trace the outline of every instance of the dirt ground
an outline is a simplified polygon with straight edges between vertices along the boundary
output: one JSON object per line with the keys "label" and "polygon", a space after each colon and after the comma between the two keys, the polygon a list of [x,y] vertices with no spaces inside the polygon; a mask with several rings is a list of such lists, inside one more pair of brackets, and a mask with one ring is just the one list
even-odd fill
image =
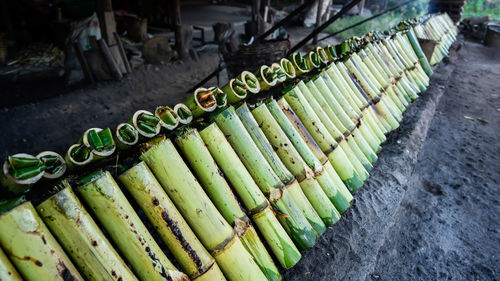
{"label": "dirt ground", "polygon": [[[466,42],[450,61],[439,66],[429,89],[405,114],[405,119],[401,127],[390,135],[364,188],[355,195],[355,202],[339,222],[325,233],[314,248],[303,253],[303,258],[297,266],[283,273],[284,280],[316,281],[347,280],[500,280],[500,143],[500,51],[484,47],[478,43]],[[90,127],[112,127],[127,120],[137,109],[152,109],[159,104],[175,104],[186,96],[185,92],[198,81],[213,70],[218,61],[218,56],[202,54],[199,63],[177,63],[160,66],[145,66],[126,77],[123,83],[109,82],[30,104],[0,109],[3,135],[0,139],[0,155],[4,156],[19,152],[35,153],[48,149],[63,153],[70,144],[77,141],[83,131]],[[464,115],[475,119],[465,119]]]}

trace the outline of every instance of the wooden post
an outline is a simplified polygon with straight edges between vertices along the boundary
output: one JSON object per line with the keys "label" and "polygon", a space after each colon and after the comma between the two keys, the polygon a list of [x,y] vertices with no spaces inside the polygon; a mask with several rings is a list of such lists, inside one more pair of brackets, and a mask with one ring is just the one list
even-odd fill
{"label": "wooden post", "polygon": [[[321,25],[322,11],[323,0],[318,0],[317,13],[315,27],[315,29],[319,27]],[[317,44],[318,40],[318,34],[316,34],[313,39],[313,44]]]}
{"label": "wooden post", "polygon": [[106,40],[106,42],[109,46],[117,44],[113,33],[116,32],[116,23],[112,6],[112,0],[96,0],[96,6],[97,14],[99,19],[101,32],[102,37]]}

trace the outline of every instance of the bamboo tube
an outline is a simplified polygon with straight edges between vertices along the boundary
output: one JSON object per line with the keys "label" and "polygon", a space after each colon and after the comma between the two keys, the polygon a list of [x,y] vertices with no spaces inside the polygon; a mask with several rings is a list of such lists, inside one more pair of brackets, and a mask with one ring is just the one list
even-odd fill
{"label": "bamboo tube", "polygon": [[[317,158],[323,166],[329,163],[329,159],[323,152],[319,146],[311,135],[306,128],[300,119],[283,97],[277,103],[282,111],[286,117],[293,125],[302,138],[306,143],[308,147]],[[353,199],[352,195],[341,179],[340,184],[337,182],[335,186],[337,187],[338,191],[340,191],[346,200],[349,202]],[[352,167],[353,175],[355,170]],[[334,179],[333,175],[329,175]],[[337,174],[336,177],[340,177]]]}
{"label": "bamboo tube", "polygon": [[225,93],[220,89],[216,87],[210,87],[209,90],[213,92],[215,96],[217,108],[225,107],[227,104],[227,94]]}
{"label": "bamboo tube", "polygon": [[321,188],[314,176],[314,172],[309,168],[280,127],[278,123],[274,119],[264,103],[253,110],[252,113],[268,140],[275,149],[277,154],[285,165],[299,182],[301,188],[310,203],[323,222],[328,226],[332,225],[340,219],[340,215]]}
{"label": "bamboo tube", "polygon": [[[344,132],[348,132],[351,131],[347,129],[340,120],[337,115],[329,105],[326,100],[327,100],[331,103],[335,103],[336,106],[340,106],[336,102],[336,101],[327,95],[323,96],[313,82],[309,81],[307,86],[302,80],[297,85],[301,93],[310,106],[314,111],[332,137],[338,142],[342,140],[344,136]],[[341,111],[346,119],[354,125],[347,115],[339,108],[336,109]],[[328,89],[324,88],[323,91],[328,91]],[[323,86],[327,86],[323,84]]]}
{"label": "bamboo tube", "polygon": [[325,49],[329,60],[330,62],[334,62],[335,61],[337,57],[337,53],[334,46],[332,45],[328,45]]}
{"label": "bamboo tube", "polygon": [[268,66],[264,65],[262,65],[255,74],[259,83],[261,87],[261,91],[265,91],[274,86],[277,84],[277,77],[275,78],[272,74],[270,75],[269,73],[272,73],[272,69]]}
{"label": "bamboo tube", "polygon": [[[326,129],[332,138],[336,138],[333,143],[330,137],[329,140],[333,145],[342,144],[342,151],[349,148],[343,146],[343,135],[335,126],[324,112],[322,108],[317,104],[306,86],[302,82],[297,85],[298,87],[297,91],[299,91],[298,96],[299,98],[303,94],[301,98],[308,96],[312,103],[316,107],[311,107],[311,103],[307,105],[315,112],[310,115],[315,114],[320,121],[323,125],[322,127]],[[359,155],[354,155],[346,151],[347,156],[362,181],[364,181],[368,176],[367,171],[363,167],[363,163],[360,162],[366,160],[358,157]],[[311,87],[317,96],[322,94],[318,94],[319,90],[314,86],[316,85],[308,82],[308,86]],[[319,84],[323,92],[329,91],[324,83]],[[339,105],[337,104],[338,108],[336,109],[343,112]],[[303,102],[303,104],[308,103],[307,98]],[[334,97],[329,99],[335,101]],[[303,92],[299,89],[305,90]],[[344,114],[348,120],[347,115]],[[346,132],[347,134],[351,132]]]}
{"label": "bamboo tube", "polygon": [[[23,153],[19,153],[10,156],[4,162],[2,168],[2,172],[0,176],[0,190],[4,190],[7,195],[17,195],[26,192],[30,187],[41,179],[44,175],[45,165],[37,158],[31,155]],[[20,163],[16,168],[13,162],[17,159],[21,160],[18,162],[26,162],[26,164]],[[16,170],[21,173],[15,177]]]}
{"label": "bamboo tube", "polygon": [[[214,111],[217,107],[216,98],[214,93],[209,89],[201,87],[195,90],[192,95],[189,95],[187,99],[182,103],[189,108],[194,118],[199,117],[206,113]],[[229,93],[225,93],[229,96]]]}
{"label": "bamboo tube", "polygon": [[167,131],[171,131],[175,129],[179,124],[179,118],[175,111],[169,107],[167,106],[160,106],[155,109],[154,115],[159,119],[159,122],[162,128],[166,129]]}
{"label": "bamboo tube", "polygon": [[[232,78],[226,85],[222,87],[222,92],[226,93],[229,104],[232,104],[244,99],[247,97],[247,93],[246,89],[235,88],[237,87],[236,82],[237,84],[236,79]],[[234,89],[238,89],[238,92]]]}
{"label": "bamboo tube", "polygon": [[[293,111],[297,115],[313,138],[322,150],[328,157],[337,172],[347,187],[352,191],[357,190],[361,187],[363,182],[353,166],[351,162],[344,152],[342,147],[339,150],[338,144],[329,133],[326,129],[310,106],[300,93],[300,89],[297,87],[291,91],[284,95],[284,97],[290,107]],[[282,110],[287,114],[287,108],[282,106]]]}
{"label": "bamboo tube", "polygon": [[55,152],[49,151],[44,151],[37,154],[36,158],[40,159],[45,166],[46,167],[43,173],[43,178],[48,179],[56,179],[62,177],[66,171],[67,167],[64,158],[59,154]]}
{"label": "bamboo tube", "polygon": [[293,175],[283,163],[274,150],[273,146],[270,144],[262,130],[245,103],[235,110],[238,116],[255,143],[274,171],[281,181],[285,186],[295,203],[302,212],[319,237],[326,229],[326,227],[321,218],[317,213],[305,195],[297,181]]}
{"label": "bamboo tube", "polygon": [[195,129],[191,129],[176,138],[176,142],[196,174],[198,178],[211,200],[229,224],[233,227],[248,251],[253,257],[268,280],[281,280],[280,274],[264,246],[250,223],[248,218],[240,206],[224,177],[224,175],[211,155],[200,135]]}
{"label": "bamboo tube", "polygon": [[191,123],[193,119],[193,116],[191,111],[187,106],[182,103],[180,103],[175,105],[173,111],[177,114],[179,121],[180,124],[182,124],[186,125]]}
{"label": "bamboo tube", "polygon": [[318,68],[321,66],[321,63],[317,53],[313,51],[310,51],[306,56],[305,60],[306,62],[307,67],[309,71],[313,69]]}
{"label": "bamboo tube", "polygon": [[141,155],[140,159],[146,162],[173,202],[174,202],[204,245],[212,254],[226,276],[230,280],[268,280],[253,259],[241,243],[239,239],[235,239],[235,232],[218,211],[183,161],[170,140],[166,139],[155,144]]}
{"label": "bamboo tube", "polygon": [[96,224],[71,189],[71,187],[66,183],[66,187],[39,205],[37,210],[44,221],[69,255],[88,280],[115,280],[119,278],[126,280],[138,280],[126,265]]}
{"label": "bamboo tube", "polygon": [[182,268],[189,276],[193,280],[198,278],[207,280],[205,276],[207,271],[216,264],[214,260],[195,235],[175,206],[156,179],[151,171],[144,162],[140,162],[119,176],[119,180],[129,192],[134,199],[158,232],[160,236]]}
{"label": "bamboo tube", "polygon": [[[274,100],[272,100],[267,103],[267,107],[284,132],[297,150],[307,165],[313,170],[318,181],[321,187],[338,211],[343,212],[349,207],[349,203],[353,198],[341,180],[337,185],[333,184],[329,176],[324,171],[322,163],[328,162],[328,159],[319,148],[298,118],[293,114],[289,115],[295,118],[293,124],[281,110],[279,104]],[[345,196],[339,190],[346,192]],[[313,151],[316,151],[317,157]]]}
{"label": "bamboo tube", "polygon": [[[67,166],[68,169],[71,170],[77,169],[86,165],[93,161],[94,156],[91,152],[89,148],[82,144],[72,144],[68,149],[65,155],[65,159]],[[77,158],[80,157],[84,157],[80,159]],[[76,151],[79,151],[77,155]]]}
{"label": "bamboo tube", "polygon": [[130,148],[139,142],[139,134],[138,132],[133,125],[126,123],[120,123],[116,128],[114,136],[116,145],[119,150],[125,150]]}
{"label": "bamboo tube", "polygon": [[260,83],[259,82],[256,76],[252,73],[248,71],[243,71],[237,78],[245,84],[246,88],[250,93],[255,94],[259,93],[261,89]]}
{"label": "bamboo tube", "polygon": [[270,208],[267,200],[242,162],[227,140],[222,132],[214,122],[200,132],[200,134],[211,154],[239,196],[246,208],[250,213],[253,221],[258,228],[277,259],[284,268],[289,268],[296,264],[301,258],[300,253],[284,229],[280,224]]}
{"label": "bamboo tube", "polygon": [[317,234],[307,220],[301,211],[293,200],[283,184],[267,162],[264,157],[239,119],[233,107],[229,107],[214,117],[215,121],[219,127],[224,133],[229,141],[263,193],[268,196],[269,200],[282,214],[277,217],[299,248],[304,249],[312,247],[316,243]]}
{"label": "bamboo tube", "polygon": [[161,250],[152,237],[112,177],[109,172],[99,171],[83,179],[83,185],[76,190],[89,207],[91,211],[112,239],[124,257],[131,265],[134,271],[141,280],[168,280],[165,274],[166,270],[174,267]]}
{"label": "bamboo tube", "polygon": [[108,157],[112,155],[115,152],[116,148],[112,134],[109,128],[105,129],[97,128],[90,128],[85,131],[81,139],[81,143],[86,147],[90,148],[93,155],[93,160],[96,160]]}
{"label": "bamboo tube", "polygon": [[297,76],[302,74],[305,73],[309,72],[309,69],[307,68],[307,64],[305,60],[299,52],[295,53],[294,53],[288,58],[292,63],[296,71]]}
{"label": "bamboo tube", "polygon": [[23,280],[17,271],[11,263],[1,248],[0,249],[0,280],[5,281],[21,281]]}
{"label": "bamboo tube", "polygon": [[0,216],[0,245],[5,251],[7,255],[24,279],[28,281],[61,280],[61,281],[72,280],[84,280],[53,236],[38,215],[30,201],[18,206],[6,213]]}
{"label": "bamboo tube", "polygon": [[281,65],[282,64],[277,63],[273,63],[270,67],[272,72],[276,74],[277,76],[277,83],[282,83],[287,80],[287,75],[286,75],[284,70]]}
{"label": "bamboo tube", "polygon": [[327,54],[325,50],[322,48],[323,47],[317,46],[315,50],[317,54],[319,59],[323,65],[327,65],[329,63],[329,59]]}
{"label": "bamboo tube", "polygon": [[287,80],[290,80],[296,77],[297,75],[295,67],[294,67],[292,62],[289,59],[283,58],[279,61],[279,63],[282,68],[285,75],[287,76]]}
{"label": "bamboo tube", "polygon": [[[126,123],[128,123],[134,126],[138,133],[140,138],[144,139],[147,138],[151,138],[155,136],[160,132],[161,126],[161,125],[158,118],[154,116],[154,114],[148,111],[144,110],[139,110],[134,113],[134,114],[132,118]],[[142,123],[141,119],[139,118],[144,118],[147,116],[148,118],[152,118],[156,119],[156,125],[154,122],[150,124]]]}

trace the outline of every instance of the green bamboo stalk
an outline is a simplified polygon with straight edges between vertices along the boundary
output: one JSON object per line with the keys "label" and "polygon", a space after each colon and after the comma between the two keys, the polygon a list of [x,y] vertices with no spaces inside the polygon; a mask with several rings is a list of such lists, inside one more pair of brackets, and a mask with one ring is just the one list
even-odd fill
{"label": "green bamboo stalk", "polygon": [[162,128],[163,128],[168,131],[171,131],[175,129],[179,124],[179,118],[177,114],[174,110],[167,106],[160,106],[156,108],[154,113],[157,118],[159,118],[159,122]]}
{"label": "green bamboo stalk", "polygon": [[237,78],[245,84],[247,91],[253,94],[257,94],[261,91],[261,87],[256,75],[248,71],[243,71]]}
{"label": "green bamboo stalk", "polygon": [[179,118],[179,123],[186,125],[191,123],[193,119],[193,115],[191,111],[186,105],[182,103],[179,103],[175,105],[173,110],[176,113]]}
{"label": "green bamboo stalk", "polygon": [[209,89],[201,87],[195,90],[192,95],[189,95],[187,99],[183,101],[183,104],[187,106],[190,110],[194,118],[199,117],[206,113],[214,111],[217,107],[216,98],[214,93]]}
{"label": "green bamboo stalk", "polygon": [[11,263],[1,248],[0,249],[0,280],[5,281],[21,281],[23,280],[20,275]]}
{"label": "green bamboo stalk", "polygon": [[[360,177],[355,170],[351,162],[344,152],[342,147],[339,150],[338,144],[329,133],[310,106],[301,94],[300,89],[296,87],[286,94],[284,96],[289,106],[302,122],[313,138],[322,150],[328,157],[337,172],[347,187],[352,191],[357,190],[361,187],[363,183]],[[287,114],[288,107],[282,107],[282,110]]]}
{"label": "green bamboo stalk", "polygon": [[305,60],[299,52],[295,53],[294,53],[288,58],[292,63],[293,65],[296,70],[297,76],[302,74],[305,73],[309,72],[309,69],[307,68],[307,64]]}
{"label": "green bamboo stalk", "polygon": [[139,157],[146,162],[171,199],[176,205],[206,248],[211,252],[227,278],[231,280],[267,280],[267,279],[235,234],[232,228],[218,211],[190,171],[169,139],[164,139],[154,144]]}
{"label": "green bamboo stalk", "polygon": [[[302,81],[297,84],[297,85],[302,95],[308,103],[310,107],[314,110],[314,112],[330,134],[335,140],[337,142],[341,141],[344,137],[344,133],[347,134],[350,130],[347,129],[339,119],[337,115],[328,104],[324,96],[321,94],[312,81],[308,81],[307,85]],[[336,101],[328,97],[327,97],[329,102]],[[323,91],[328,91],[328,89],[324,88]],[[346,118],[350,121],[348,117],[343,113]],[[327,86],[323,84],[323,86]]]}
{"label": "green bamboo stalk", "polygon": [[256,225],[277,259],[284,268],[289,268],[293,266],[300,260],[301,256],[296,247],[269,207],[269,203],[240,159],[216,124],[212,123],[200,132],[200,134],[211,154],[237,193],[239,197],[251,215],[253,221]]}
{"label": "green bamboo stalk", "polygon": [[141,280],[166,280],[164,272],[168,269],[174,267],[161,250],[148,231],[112,177],[109,172],[99,171],[82,180],[83,185],[76,190],[89,207],[91,211],[109,235],[124,257],[132,267],[134,271]]}
{"label": "green bamboo stalk", "polygon": [[276,63],[272,63],[270,67],[272,72],[277,74],[277,83],[282,83],[287,80],[287,75],[286,75],[284,70],[281,65],[282,64]]}
{"label": "green bamboo stalk", "polygon": [[237,115],[233,107],[229,107],[214,117],[216,123],[225,135],[263,193],[268,197],[270,202],[282,213],[278,217],[283,226],[287,231],[299,248],[304,249],[312,247],[316,243],[317,234],[309,223],[288,192],[285,187],[264,157],[254,142]]}
{"label": "green bamboo stalk", "polygon": [[276,151],[276,152],[287,168],[297,179],[304,193],[316,212],[327,226],[334,225],[341,217],[330,200],[323,191],[315,178],[314,173],[307,165],[293,145],[282,130],[267,108],[264,103],[253,110],[252,113],[266,137]]}
{"label": "green bamboo stalk", "polygon": [[236,111],[240,119],[255,143],[274,171],[285,187],[292,198],[319,236],[326,228],[321,219],[315,211],[300,188],[297,182],[278,157],[262,132],[245,103],[236,110]]}
{"label": "green bamboo stalk", "polygon": [[30,202],[27,202],[18,206],[6,213],[0,216],[0,245],[5,251],[7,255],[24,279],[28,281],[53,280],[59,280],[63,281],[70,280],[84,280],[56,240],[45,225]]}
{"label": "green bamboo stalk", "polygon": [[[2,171],[0,175],[0,190],[6,193],[7,196],[12,195],[17,195],[21,194],[25,192],[32,186],[42,178],[44,174],[45,167],[41,161],[35,157],[29,154],[22,153],[18,153],[10,156],[4,162],[2,166]],[[21,159],[25,162],[29,161],[34,163],[25,164],[28,166],[20,166],[16,169],[11,165],[12,159]],[[16,178],[15,172],[16,170],[22,173]],[[27,173],[22,172],[27,170]],[[21,175],[24,174],[25,176]]]}
{"label": "green bamboo stalk", "polygon": [[253,257],[268,280],[281,280],[281,277],[269,254],[253,229],[253,226],[249,223],[249,219],[241,208],[232,191],[225,179],[224,175],[215,162],[197,130],[191,129],[176,138],[176,143],[182,151],[203,187],[214,204],[226,220],[235,230],[248,251]]}
{"label": "green bamboo stalk", "polygon": [[[227,84],[222,87],[222,91],[227,94],[228,103],[231,104],[235,103],[246,98],[247,97],[247,93],[246,89],[243,89],[237,88],[237,84],[236,79],[232,78]],[[259,86],[260,88],[260,84],[259,82]],[[235,90],[235,89],[235,88],[239,90]]]}
{"label": "green bamboo stalk", "polygon": [[39,205],[37,210],[44,221],[69,255],[88,280],[114,280],[121,277],[125,280],[138,280],[126,265],[96,224],[73,192],[70,186],[66,183],[66,187]]}
{"label": "green bamboo stalk", "polygon": [[119,150],[126,150],[138,143],[139,139],[139,134],[138,132],[133,125],[126,123],[120,123],[116,128],[114,136],[115,142]]}
{"label": "green bamboo stalk", "polygon": [[[267,104],[268,109],[299,153],[308,166],[313,170],[318,181],[321,187],[338,211],[343,212],[349,208],[349,202],[354,199],[341,180],[336,186],[324,171],[322,163],[328,162],[328,159],[315,142],[305,128],[302,123],[289,107],[289,116],[294,119],[293,124],[282,111],[278,103],[274,100],[270,100]],[[286,103],[283,98],[280,102]],[[344,194],[339,190],[343,190]]]}
{"label": "green bamboo stalk", "polygon": [[214,260],[196,236],[156,179],[151,171],[144,162],[140,162],[119,176],[119,180],[128,191],[146,215],[148,219],[154,226],[158,233],[182,268],[187,273],[191,279],[201,279],[210,280],[205,277],[208,271],[215,265],[217,267]]}
{"label": "green bamboo stalk", "polygon": [[277,80],[276,78],[272,79],[269,79],[268,73],[272,73],[272,69],[268,66],[264,65],[262,65],[255,74],[259,83],[261,87],[261,91],[264,91],[269,89],[277,84]]}
{"label": "green bamboo stalk", "polygon": [[55,152],[49,151],[44,151],[37,154],[36,158],[40,159],[45,166],[46,167],[43,174],[43,178],[48,179],[56,179],[62,177],[66,171],[67,167],[64,158],[59,154]]}
{"label": "green bamboo stalk", "polygon": [[[144,124],[147,126],[141,125],[142,124],[140,120],[141,117],[146,116],[149,118],[153,118],[157,119],[154,115],[154,114],[148,111],[144,110],[139,110],[134,113],[134,114],[131,119],[126,123],[128,123],[134,126],[138,133],[140,138],[151,138],[155,136],[160,132],[161,126],[159,120],[155,120],[158,122],[155,124]],[[148,130],[145,129],[147,128]]]}
{"label": "green bamboo stalk", "polygon": [[283,58],[278,62],[284,71],[284,74],[287,76],[287,80],[290,80],[296,77],[297,75],[295,67],[294,67],[292,62],[289,59]]}

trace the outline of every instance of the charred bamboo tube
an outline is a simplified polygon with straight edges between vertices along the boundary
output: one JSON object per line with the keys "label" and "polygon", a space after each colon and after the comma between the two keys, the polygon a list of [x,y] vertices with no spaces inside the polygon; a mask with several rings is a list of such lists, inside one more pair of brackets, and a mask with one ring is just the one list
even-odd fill
{"label": "charred bamboo tube", "polygon": [[277,176],[285,186],[295,203],[302,212],[310,224],[319,236],[327,229],[321,218],[316,212],[314,208],[306,197],[299,184],[293,175],[287,168],[278,156],[262,131],[259,125],[248,108],[249,107],[245,103],[235,110],[238,116],[253,140]]}
{"label": "charred bamboo tube", "polygon": [[[339,149],[338,144],[329,133],[305,99],[302,96],[298,87],[295,88],[283,96],[290,107],[302,122],[315,141],[326,155],[345,184],[351,192],[356,191],[362,186],[363,182],[343,150],[344,148]],[[286,115],[287,108],[282,108]]]}
{"label": "charred bamboo tube", "polygon": [[226,85],[222,87],[222,92],[223,90],[225,94],[226,92],[228,102],[231,104],[238,102],[246,98],[248,94],[248,89],[247,89],[245,84],[241,80],[232,78]]}
{"label": "charred bamboo tube", "polygon": [[260,84],[256,76],[252,73],[248,71],[243,71],[239,76],[238,74],[237,80],[239,80],[243,83],[249,93],[256,94],[260,92],[261,88]]}
{"label": "charred bamboo tube", "polygon": [[176,142],[182,151],[211,200],[226,220],[235,230],[246,249],[253,257],[261,270],[266,276],[268,280],[281,280],[280,274],[266,250],[249,221],[249,219],[239,205],[239,204],[225,179],[223,174],[212,157],[200,135],[195,129],[191,129],[176,138]]}
{"label": "charred bamboo tube", "polygon": [[112,177],[109,172],[98,171],[83,179],[83,185],[77,191],[89,207],[93,214],[99,221],[121,252],[126,260],[130,263],[135,272],[141,280],[169,280],[164,276],[167,269],[174,267],[161,250],[152,237]]}
{"label": "charred bamboo tube", "polygon": [[174,110],[167,106],[160,106],[155,109],[155,115],[159,120],[161,127],[168,131],[171,131],[175,129],[179,124],[179,118],[177,114]]}
{"label": "charred bamboo tube", "polygon": [[15,195],[24,193],[34,184],[40,180],[43,176],[46,168],[42,161],[31,155],[23,153],[19,153],[8,157],[8,159],[4,161],[2,168],[2,173],[0,176],[0,189],[5,191],[9,195]]}
{"label": "charred bamboo tube", "polygon": [[0,249],[0,280],[5,281],[21,281],[23,280],[17,271],[11,263],[1,248]]}
{"label": "charred bamboo tube", "polygon": [[[192,280],[210,280],[205,277],[213,267],[220,273],[218,267],[213,258],[203,246],[156,179],[151,171],[144,162],[141,162],[119,176],[119,180],[129,192],[139,206],[145,213],[148,219],[154,226],[174,257]],[[180,277],[184,274],[176,273]]]}
{"label": "charred bamboo tube", "polygon": [[193,118],[197,118],[206,113],[214,111],[217,107],[217,103],[215,95],[216,90],[212,89],[212,90],[205,88],[199,88],[194,91],[194,93],[187,98],[183,103],[190,109],[193,116]]}
{"label": "charred bamboo tube", "polygon": [[282,58],[279,63],[281,67],[282,68],[287,80],[290,80],[296,77],[297,74],[292,62],[289,60],[285,58]]}
{"label": "charred bamboo tube", "polygon": [[63,250],[43,222],[30,202],[27,202],[18,206],[6,213],[0,216],[0,245],[5,251],[7,255],[24,279],[28,281],[75,280],[84,280]]}
{"label": "charred bamboo tube", "polygon": [[250,212],[252,220],[256,225],[277,259],[284,268],[289,268],[295,265],[299,261],[301,257],[300,253],[290,238],[273,213],[266,198],[236,153],[231,146],[222,132],[214,122],[200,132],[200,134],[211,154],[239,196],[246,208]]}
{"label": "charred bamboo tube", "polygon": [[123,150],[129,149],[133,146],[138,143],[139,139],[139,134],[138,132],[133,125],[126,123],[120,123],[116,128],[114,136],[116,145],[118,149]]}
{"label": "charred bamboo tube", "polygon": [[90,128],[84,132],[81,142],[87,147],[91,148],[91,153],[94,155],[93,160],[101,159],[109,156],[113,154],[116,148],[116,146],[112,134],[111,130],[108,128],[104,129],[98,128]]}
{"label": "charred bamboo tube", "polygon": [[66,183],[66,187],[39,205],[37,210],[44,221],[69,255],[88,280],[116,280],[121,277],[124,280],[137,280],[137,279],[114,249],[73,192],[70,186]]}
{"label": "charred bamboo tube", "polygon": [[316,243],[317,234],[307,220],[289,194],[285,187],[266,160],[239,119],[233,107],[230,107],[215,116],[215,121],[227,138],[263,193],[268,197],[270,202],[281,214],[277,217],[299,248],[304,249],[312,247]]}
{"label": "charred bamboo tube", "polygon": [[[295,117],[293,124],[292,123],[283,112],[278,104],[275,100],[271,100],[267,103],[267,107],[284,132],[297,150],[307,165],[314,171],[316,178],[320,184],[320,186],[339,212],[343,212],[349,208],[349,202],[353,200],[352,196],[340,179],[338,185],[333,183],[328,174],[325,173],[322,163],[328,162],[328,158],[324,154],[307,131],[299,119],[294,114],[290,116]],[[344,194],[339,190],[343,190]]]}
{"label": "charred bamboo tube", "polygon": [[309,72],[306,61],[303,57],[300,52],[296,52],[298,53],[294,53],[288,58],[292,63],[296,71],[296,74],[297,76],[307,72]]}
{"label": "charred bamboo tube", "polygon": [[278,81],[278,74],[274,72],[273,71],[271,67],[264,65],[262,65],[255,74],[261,87],[261,91],[264,91],[276,85]]}
{"label": "charred bamboo tube", "polygon": [[148,111],[144,110],[139,110],[134,113],[132,118],[127,123],[132,124],[139,134],[139,137],[143,139],[151,138],[157,135],[160,131],[161,127],[160,120],[152,113]]}
{"label": "charred bamboo tube", "polygon": [[183,161],[170,139],[164,139],[150,147],[147,151],[143,152],[140,157],[151,169],[169,196],[179,209],[201,241],[213,255],[227,278],[234,281],[239,280],[268,280],[262,272],[252,257],[246,250],[241,242],[235,235],[234,231],[218,211]]}
{"label": "charred bamboo tube", "polygon": [[332,203],[324,192],[319,184],[316,180],[313,171],[309,168],[293,145],[282,130],[267,108],[265,104],[263,104],[253,110],[252,113],[266,137],[276,151],[276,152],[287,168],[294,176],[298,180],[302,190],[318,215],[327,226],[333,225],[340,219],[340,215]]}
{"label": "charred bamboo tube", "polygon": [[180,124],[185,124],[183,125],[189,124],[192,122],[193,118],[193,116],[191,111],[187,106],[182,103],[178,103],[180,104],[175,105],[173,111],[177,114],[179,121]]}
{"label": "charred bamboo tube", "polygon": [[46,167],[43,174],[43,178],[50,179],[56,179],[62,177],[66,171],[66,163],[63,157],[59,154],[55,152],[49,151],[43,151],[36,156]]}

